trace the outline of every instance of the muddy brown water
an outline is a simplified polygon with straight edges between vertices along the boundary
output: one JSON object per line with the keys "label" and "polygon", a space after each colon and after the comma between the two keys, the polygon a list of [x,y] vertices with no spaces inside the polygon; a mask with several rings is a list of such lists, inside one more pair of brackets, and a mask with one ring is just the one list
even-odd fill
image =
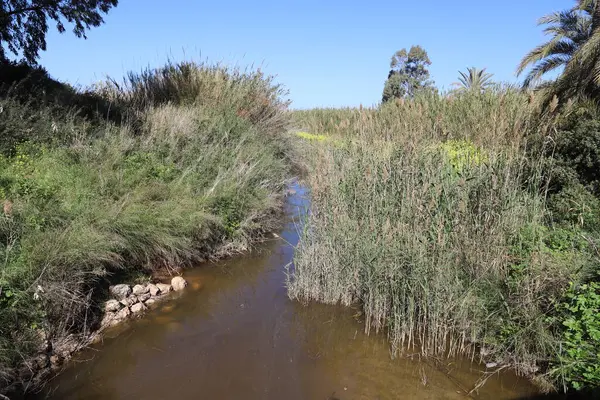
{"label": "muddy brown water", "polygon": [[290,197],[289,212],[292,217],[279,238],[275,238],[254,254],[185,271],[190,286],[176,298],[147,313],[143,318],[129,322],[109,334],[102,343],[79,354],[62,373],[52,380],[38,399],[80,400],[147,399],[337,399],[515,399],[526,398],[536,392],[532,385],[510,373],[494,374],[477,393],[467,396],[485,368],[468,360],[444,360],[444,368],[416,359],[390,357],[389,346],[384,335],[365,335],[363,326],[352,309],[318,304],[303,305],[288,299],[285,286],[286,265],[292,261],[293,246],[298,241],[299,217],[308,204],[303,189],[296,186],[297,193]]}

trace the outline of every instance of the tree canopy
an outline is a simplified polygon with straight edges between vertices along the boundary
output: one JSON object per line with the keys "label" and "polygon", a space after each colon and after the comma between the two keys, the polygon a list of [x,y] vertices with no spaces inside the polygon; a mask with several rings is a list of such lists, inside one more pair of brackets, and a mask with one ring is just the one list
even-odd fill
{"label": "tree canopy", "polygon": [[493,74],[486,72],[486,68],[480,69],[475,67],[471,68],[467,68],[467,72],[459,71],[459,82],[454,84],[459,87],[459,90],[464,91],[471,91],[482,92],[489,88],[493,84],[492,80]]}
{"label": "tree canopy", "polygon": [[[517,70],[518,75],[529,69],[524,81],[524,88],[534,88],[539,90],[539,98],[543,104],[548,104],[552,101],[566,100],[581,97],[600,100],[600,0],[577,0],[575,6],[567,10],[550,14],[540,19],[539,23],[546,26],[544,32],[551,36],[550,40],[534,49],[523,58]],[[562,68],[562,72],[556,79],[544,82],[540,82],[544,75],[550,72]]]}
{"label": "tree canopy", "polygon": [[46,36],[49,26],[49,21],[55,21],[57,30],[62,33],[66,31],[65,24],[71,24],[73,33],[78,37],[86,38],[86,31],[93,27],[99,27],[103,22],[103,15],[118,4],[118,0],[2,0],[0,4],[0,61],[6,61],[10,52],[17,57],[21,57],[30,64],[35,64],[40,52],[46,50]]}
{"label": "tree canopy", "polygon": [[396,52],[392,57],[390,64],[390,71],[386,82],[384,88],[382,99],[383,103],[394,98],[413,97],[417,91],[427,88],[433,87],[433,82],[429,79],[430,75],[428,67],[431,63],[426,51],[421,47],[417,45],[411,47],[409,51],[403,49]]}

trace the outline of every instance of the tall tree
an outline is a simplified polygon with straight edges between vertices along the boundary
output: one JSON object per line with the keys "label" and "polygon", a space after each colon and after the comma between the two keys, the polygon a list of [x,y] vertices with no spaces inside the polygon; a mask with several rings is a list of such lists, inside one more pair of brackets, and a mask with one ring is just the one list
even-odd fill
{"label": "tall tree", "polygon": [[459,86],[459,90],[468,91],[473,91],[480,92],[484,91],[488,88],[493,84],[492,79],[493,74],[486,72],[486,67],[480,70],[474,67],[472,68],[467,68],[467,72],[459,71],[459,82],[455,83],[455,85]]}
{"label": "tall tree", "polygon": [[66,31],[65,22],[73,25],[73,33],[78,37],[86,38],[86,31],[92,27],[96,27],[104,23],[102,14],[106,14],[113,7],[117,6],[119,0],[2,0],[0,4],[0,61],[6,61],[9,53],[22,58],[30,64],[35,64],[40,52],[46,50],[46,35],[48,31],[48,20],[55,21],[57,30],[62,33]]}
{"label": "tall tree", "polygon": [[[576,5],[571,9],[547,15],[539,20],[540,25],[547,25],[543,32],[552,36],[549,41],[535,48],[524,57],[517,69],[517,75],[522,74],[526,69],[530,68],[524,79],[523,87],[539,89],[542,102],[547,105],[552,101],[562,101],[573,98],[585,97],[600,100],[600,0],[577,0]],[[562,72],[556,79],[541,83],[542,77],[549,72],[562,68]]]}
{"label": "tall tree", "polygon": [[426,52],[422,47],[418,46],[412,46],[408,52],[404,49],[397,51],[392,57],[390,64],[390,70],[387,81],[385,82],[382,99],[383,102],[396,98],[408,97],[412,97],[420,90],[433,87],[433,83],[430,79],[430,74],[427,67],[432,64]]}

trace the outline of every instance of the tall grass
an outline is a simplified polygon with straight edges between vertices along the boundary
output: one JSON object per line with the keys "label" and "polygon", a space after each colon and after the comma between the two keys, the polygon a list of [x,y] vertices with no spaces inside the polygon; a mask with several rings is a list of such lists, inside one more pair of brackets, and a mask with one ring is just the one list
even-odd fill
{"label": "tall grass", "polygon": [[[117,125],[95,121],[96,128],[89,130],[81,120],[69,125],[55,115],[48,119],[43,112],[35,114],[40,129],[56,130],[61,142],[39,141],[16,135],[15,145],[0,158],[0,202],[8,211],[0,213],[0,387],[16,379],[15,368],[36,351],[42,334],[55,341],[70,333],[85,333],[95,326],[99,316],[97,300],[101,298],[114,275],[176,266],[246,250],[266,232],[277,227],[283,192],[293,164],[287,131],[286,103],[279,88],[259,73],[244,73],[217,67],[185,63],[129,76],[127,86],[105,83],[97,92],[126,111],[127,118]],[[11,104],[10,115],[27,112],[28,105],[6,98],[3,104]]]}
{"label": "tall grass", "polygon": [[321,134],[340,135],[346,137],[359,137],[366,140],[385,140],[390,141],[401,140],[403,144],[410,145],[427,140],[469,139],[478,145],[484,144],[489,147],[518,147],[529,124],[529,116],[528,98],[518,91],[507,89],[499,89],[495,91],[487,91],[480,96],[464,95],[442,96],[435,93],[423,94],[412,100],[400,99],[377,108],[318,109],[294,112],[294,118],[301,127]]}
{"label": "tall grass", "polygon": [[389,337],[394,354],[418,351],[425,355],[449,355],[464,354],[516,368],[522,374],[540,372],[557,353],[558,343],[548,318],[554,300],[560,296],[570,280],[577,280],[582,273],[580,256],[572,247],[560,254],[549,250],[546,239],[544,187],[536,159],[526,158],[523,151],[531,131],[527,98],[514,91],[504,89],[479,95],[467,94],[456,97],[430,95],[373,109],[318,110],[298,112],[295,116],[298,126],[312,133],[334,135],[336,140],[304,145],[313,172],[307,178],[312,204],[305,231],[295,256],[295,268],[288,284],[291,298],[346,304],[362,304],[367,330],[385,331]]}

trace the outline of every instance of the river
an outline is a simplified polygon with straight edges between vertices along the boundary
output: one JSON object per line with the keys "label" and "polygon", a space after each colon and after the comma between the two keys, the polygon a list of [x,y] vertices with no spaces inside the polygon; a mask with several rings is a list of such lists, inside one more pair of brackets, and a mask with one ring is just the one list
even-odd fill
{"label": "river", "polygon": [[286,267],[292,259],[302,215],[308,204],[304,190],[296,185],[296,193],[289,197],[288,210],[290,217],[281,234],[252,254],[187,270],[184,275],[190,284],[187,289],[139,319],[131,321],[115,329],[99,344],[78,354],[69,364],[63,373],[52,379],[38,399],[84,400],[143,399],[340,399],[522,399],[535,392],[532,385],[510,373],[494,374],[479,391],[467,396],[485,367],[465,359],[442,360],[443,368],[435,367],[432,361],[391,357],[385,335],[365,335],[356,310],[319,304],[305,305],[288,300],[285,285]]}

